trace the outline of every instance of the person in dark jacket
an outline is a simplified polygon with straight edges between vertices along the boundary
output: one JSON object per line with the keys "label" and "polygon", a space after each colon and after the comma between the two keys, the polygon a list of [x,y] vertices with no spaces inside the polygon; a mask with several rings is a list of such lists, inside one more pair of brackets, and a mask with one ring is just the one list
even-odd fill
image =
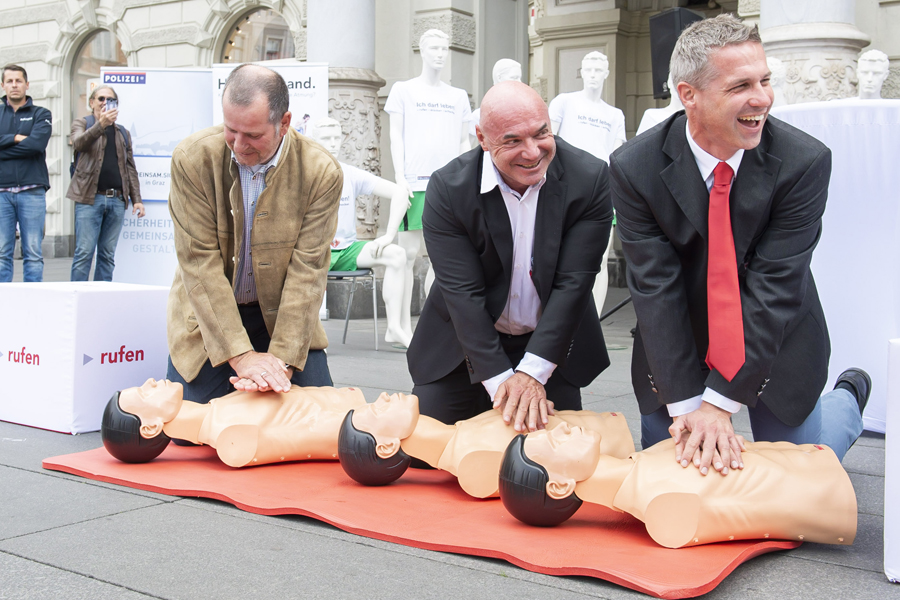
{"label": "person in dark jacket", "polygon": [[[89,105],[93,112],[92,123],[88,126],[87,117],[76,119],[71,126],[71,142],[77,155],[76,166],[67,194],[75,203],[75,252],[71,269],[71,281],[88,281],[95,251],[98,256],[94,277],[94,281],[112,281],[116,247],[123,224],[124,214],[130,197],[133,214],[143,218],[145,211],[141,199],[139,182],[130,139],[116,122],[118,114],[118,98],[112,87],[99,87],[94,89],[89,98]],[[115,106],[107,104],[115,100]]]}
{"label": "person in dark jacket", "polygon": [[52,113],[45,108],[34,105],[31,97],[26,95],[29,85],[25,69],[17,65],[6,65],[2,70],[2,86],[5,94],[0,105],[0,282],[11,282],[13,274],[13,254],[18,223],[22,243],[24,282],[41,282],[43,272],[42,243],[46,210],[46,190],[50,188],[46,158],[46,148],[52,129]]}

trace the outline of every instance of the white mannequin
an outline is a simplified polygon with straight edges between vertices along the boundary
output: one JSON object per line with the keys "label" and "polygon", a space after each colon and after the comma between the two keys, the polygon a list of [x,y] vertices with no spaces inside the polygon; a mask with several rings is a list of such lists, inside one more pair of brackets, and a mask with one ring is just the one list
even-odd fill
{"label": "white mannequin", "polygon": [[770,80],[770,85],[773,90],[774,94],[773,108],[785,105],[787,104],[784,93],[784,86],[786,79],[786,68],[780,59],[773,57],[767,57],[767,64],[771,73]]}
{"label": "white mannequin", "polygon": [[886,54],[878,50],[869,50],[861,55],[858,60],[857,73],[860,99],[880,99],[883,84],[889,73],[889,61]]}
{"label": "white mannequin", "polygon": [[[467,128],[470,111],[467,92],[458,88],[454,88],[442,82],[440,76],[449,52],[449,36],[440,30],[431,29],[423,33],[419,42],[422,70],[420,76],[406,82],[398,82],[393,86],[384,109],[390,114],[391,153],[397,184],[413,199],[413,192],[423,192],[431,173],[445,165],[448,161],[469,149]],[[465,106],[456,110],[451,119],[458,122],[454,138],[452,134],[434,136],[428,131],[410,131],[422,136],[435,160],[417,173],[406,173],[407,168],[416,158],[412,152],[408,157],[405,138],[405,121],[412,119],[411,113],[419,108],[416,104],[405,104],[398,98],[403,91],[416,88],[419,94],[427,94],[433,103],[436,95],[440,103],[461,107],[463,96],[465,100]],[[407,277],[404,304],[408,306],[411,302],[414,263],[422,244],[423,236],[421,228],[399,232],[399,244],[406,252]],[[430,266],[426,279],[426,295],[435,277]],[[445,125],[449,115],[435,112],[436,117]],[[404,330],[411,330],[409,323],[404,323]]]}
{"label": "white mannequin", "polygon": [[[409,205],[407,190],[383,178],[376,178],[372,194],[390,200],[390,212],[386,233],[372,241],[365,243],[356,260],[357,266],[361,268],[370,268],[377,265],[385,267],[382,291],[387,317],[387,329],[384,341],[408,347],[412,337],[410,325],[410,302],[403,303],[407,277],[405,250],[392,243],[400,223]],[[316,120],[308,134],[328,150],[334,156],[338,158],[343,136],[340,123],[330,117]],[[342,196],[342,205],[344,200],[344,193],[348,192],[348,178],[354,175],[353,168],[341,163],[345,173],[345,187]],[[355,228],[355,217],[352,223],[343,224],[348,228]],[[355,197],[350,197],[350,206],[355,206]]]}
{"label": "white mannequin", "polygon": [[665,120],[677,112],[684,109],[670,74],[667,81],[671,95],[669,105],[662,108],[653,108],[645,110],[636,134],[639,135]]}
{"label": "white mannequin", "polygon": [[[492,76],[493,84],[495,85],[503,81],[512,80],[521,82],[522,78],[522,71],[521,64],[514,60],[505,58],[497,61],[493,67],[492,72]],[[478,146],[477,138],[475,128],[478,124],[480,120],[480,108],[473,110],[469,123],[468,131],[469,139],[472,148]]]}
{"label": "white mannequin", "polygon": [[[625,124],[623,111],[609,105],[602,100],[603,85],[609,74],[608,58],[603,54],[594,50],[583,57],[581,73],[583,84],[583,91],[561,94],[551,101],[549,109],[552,131],[567,141],[607,162],[611,153],[625,142]],[[608,274],[606,267],[613,240],[612,229],[602,260],[603,269],[595,280],[593,295],[598,313],[602,313],[608,289]]]}

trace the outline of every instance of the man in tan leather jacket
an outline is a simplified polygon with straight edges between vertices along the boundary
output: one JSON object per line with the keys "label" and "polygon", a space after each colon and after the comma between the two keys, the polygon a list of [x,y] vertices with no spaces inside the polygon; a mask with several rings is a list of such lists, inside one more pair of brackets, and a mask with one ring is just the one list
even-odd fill
{"label": "man in tan leather jacket", "polygon": [[279,74],[260,66],[244,65],[234,70],[226,82],[223,97],[224,124],[197,132],[181,142],[173,153],[169,206],[174,225],[175,247],[179,264],[169,298],[167,319],[169,356],[167,379],[184,384],[184,398],[203,403],[234,390],[287,392],[294,382],[295,386],[332,385],[324,350],[328,341],[317,316],[324,292],[343,178],[338,162],[322,147],[292,129],[287,86]]}

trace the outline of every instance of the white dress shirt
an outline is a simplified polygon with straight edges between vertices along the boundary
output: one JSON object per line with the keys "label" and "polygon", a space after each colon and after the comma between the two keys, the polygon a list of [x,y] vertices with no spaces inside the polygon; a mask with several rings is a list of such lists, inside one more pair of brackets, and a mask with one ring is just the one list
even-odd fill
{"label": "white dress shirt", "polygon": [[[704,393],[682,401],[667,404],[668,414],[672,417],[677,417],[688,413],[700,408],[703,402],[707,402],[731,413],[737,413],[743,405],[709,388],[705,388]],[[691,135],[689,127],[686,123],[686,133],[689,145],[693,154],[700,173],[706,184],[707,190],[711,190],[714,180],[714,169],[721,161],[704,150],[695,142]],[[725,161],[732,168],[735,178],[745,150],[741,149]]]}
{"label": "white dress shirt", "polygon": [[[495,329],[504,334],[521,335],[534,331],[541,315],[540,299],[531,277],[535,222],[539,192],[546,180],[546,176],[538,183],[531,186],[521,195],[506,185],[491,158],[488,152],[484,155],[480,193],[486,194],[498,186],[509,216],[513,239],[513,266],[508,299],[502,314],[495,324]],[[525,372],[545,386],[557,365],[527,351],[515,370]],[[504,372],[482,382],[492,401],[501,383],[515,374],[511,368]]]}

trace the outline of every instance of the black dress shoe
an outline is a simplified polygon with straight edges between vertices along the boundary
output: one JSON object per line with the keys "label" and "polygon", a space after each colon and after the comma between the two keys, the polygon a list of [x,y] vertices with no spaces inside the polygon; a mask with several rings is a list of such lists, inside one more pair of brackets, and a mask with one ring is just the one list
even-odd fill
{"label": "black dress shoe", "polygon": [[834,389],[842,387],[852,392],[856,396],[860,411],[861,415],[868,401],[870,394],[872,385],[870,376],[864,370],[857,368],[848,368],[837,379]]}

